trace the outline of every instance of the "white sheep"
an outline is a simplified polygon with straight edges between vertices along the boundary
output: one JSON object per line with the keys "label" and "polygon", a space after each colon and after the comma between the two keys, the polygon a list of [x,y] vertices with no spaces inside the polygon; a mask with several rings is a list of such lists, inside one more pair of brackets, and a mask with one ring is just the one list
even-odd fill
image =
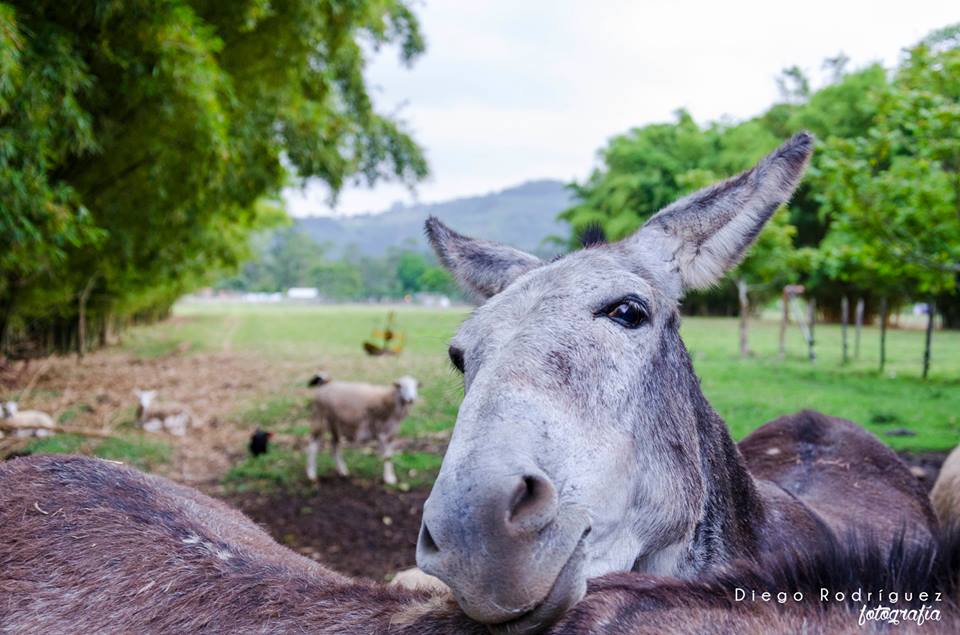
{"label": "white sheep", "polygon": [[174,402],[157,402],[157,390],[150,390],[142,391],[136,388],[134,392],[138,398],[137,421],[145,432],[158,432],[165,430],[176,436],[185,436],[188,427],[197,425],[197,420],[190,409],[185,405]]}
{"label": "white sheep", "polygon": [[14,435],[21,438],[32,437],[44,437],[52,435],[56,426],[54,420],[46,413],[36,410],[30,410],[20,411],[17,402],[8,401],[0,405],[3,421],[9,424],[14,430]]}
{"label": "white sheep", "polygon": [[333,381],[324,373],[318,373],[309,382],[309,386],[317,386],[313,401],[314,420],[307,452],[307,475],[312,482],[317,480],[316,457],[325,425],[331,435],[331,448],[337,471],[342,477],[349,474],[341,453],[341,442],[361,443],[374,438],[378,441],[383,464],[383,482],[393,485],[397,482],[392,461],[395,434],[401,422],[407,415],[417,396],[418,383],[413,377],[403,376],[388,386],[355,382]]}

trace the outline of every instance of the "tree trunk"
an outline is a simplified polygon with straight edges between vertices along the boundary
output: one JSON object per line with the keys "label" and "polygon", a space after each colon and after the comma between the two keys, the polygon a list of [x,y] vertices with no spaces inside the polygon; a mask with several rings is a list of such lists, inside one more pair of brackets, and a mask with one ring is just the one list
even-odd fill
{"label": "tree trunk", "polygon": [[98,344],[100,348],[106,348],[109,342],[109,330],[111,318],[110,313],[106,312],[102,317],[99,327],[98,340]]}
{"label": "tree trunk", "polygon": [[809,326],[808,331],[809,335],[808,342],[808,357],[811,362],[815,361],[815,343],[814,332],[816,317],[816,301],[815,297],[811,297],[808,302],[808,318]]}
{"label": "tree trunk", "polygon": [[854,359],[859,359],[860,355],[860,349],[861,333],[863,324],[865,307],[864,304],[864,298],[858,298],[855,310],[855,329],[854,352]]}
{"label": "tree trunk", "polygon": [[886,350],[886,336],[888,317],[888,303],[887,298],[884,297],[881,301],[880,318],[880,355],[879,370],[882,374],[885,366]]}
{"label": "tree trunk", "polygon": [[85,286],[79,295],[78,304],[77,339],[77,352],[78,358],[83,358],[85,353],[86,343],[86,309],[87,303],[97,277],[96,273],[88,279]]}
{"label": "tree trunk", "polygon": [[18,281],[15,279],[11,281],[7,290],[8,298],[0,310],[0,355],[6,354],[7,335],[10,322],[14,311],[17,295]]}
{"label": "tree trunk", "polygon": [[745,280],[741,278],[737,280],[737,285],[739,304],[740,318],[739,339],[740,353],[741,357],[748,357],[750,353],[748,342],[748,321],[750,306],[749,308],[748,286]]}
{"label": "tree trunk", "polygon": [[849,311],[849,302],[848,298],[845,294],[841,299],[841,328],[842,350],[842,364],[845,365],[849,362],[848,345],[848,333]]}
{"label": "tree trunk", "polygon": [[928,304],[928,315],[925,339],[925,346],[923,360],[923,371],[922,375],[923,379],[927,379],[930,365],[931,344],[936,308],[934,302],[931,300]]}
{"label": "tree trunk", "polygon": [[[960,329],[960,294],[954,293],[942,294],[935,299],[941,318],[941,328],[946,329]],[[956,288],[960,288],[960,272],[955,277],[956,283]]]}
{"label": "tree trunk", "polygon": [[782,315],[779,336],[779,356],[781,360],[785,358],[785,342],[786,334],[789,322],[789,301],[790,297],[785,286],[782,296]]}

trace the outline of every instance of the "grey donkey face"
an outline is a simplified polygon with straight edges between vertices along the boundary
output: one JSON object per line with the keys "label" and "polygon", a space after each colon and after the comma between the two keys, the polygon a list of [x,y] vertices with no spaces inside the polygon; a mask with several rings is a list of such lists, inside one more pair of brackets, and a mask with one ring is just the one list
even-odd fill
{"label": "grey donkey face", "polygon": [[800,180],[814,143],[811,135],[801,133],[746,172],[686,197],[657,213],[635,234],[618,243],[593,246],[548,263],[511,248],[461,236],[431,217],[426,232],[439,256],[465,289],[484,300],[451,341],[450,358],[464,372],[465,396],[442,468],[425,507],[417,555],[419,567],[445,581],[469,616],[512,632],[534,631],[583,597],[587,577],[634,568],[660,573],[683,575],[683,546],[689,542],[705,501],[691,390],[699,390],[678,332],[678,303],[685,291],[709,286],[737,264],[766,221],[787,200]]}

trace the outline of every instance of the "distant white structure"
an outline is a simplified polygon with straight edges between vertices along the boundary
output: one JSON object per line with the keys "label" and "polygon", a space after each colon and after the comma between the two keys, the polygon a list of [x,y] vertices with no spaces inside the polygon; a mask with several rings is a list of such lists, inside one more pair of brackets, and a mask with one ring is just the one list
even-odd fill
{"label": "distant white structure", "polygon": [[413,295],[413,301],[422,306],[437,308],[449,308],[451,305],[451,301],[446,295],[426,292],[419,292]]}
{"label": "distant white structure", "polygon": [[255,303],[269,303],[280,302],[283,298],[283,294],[278,292],[274,293],[256,292],[250,292],[242,294],[242,299],[244,302]]}
{"label": "distant white structure", "polygon": [[288,299],[297,300],[315,300],[319,298],[319,289],[311,287],[292,287],[287,290],[286,295]]}

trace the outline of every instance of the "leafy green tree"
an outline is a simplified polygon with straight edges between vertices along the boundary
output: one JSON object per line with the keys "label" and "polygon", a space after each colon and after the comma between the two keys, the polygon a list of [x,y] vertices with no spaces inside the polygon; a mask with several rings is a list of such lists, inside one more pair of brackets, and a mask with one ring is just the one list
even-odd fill
{"label": "leafy green tree", "polygon": [[77,317],[91,312],[103,323],[116,315],[129,317],[161,315],[180,294],[233,268],[248,257],[248,236],[280,218],[273,207],[260,205],[291,180],[318,178],[329,185],[332,197],[348,181],[372,183],[387,177],[411,184],[426,175],[425,158],[400,121],[376,112],[363,77],[368,50],[395,43],[403,60],[410,63],[424,48],[416,17],[405,0],[314,1],[194,0],[65,3],[48,0],[0,0],[0,230],[4,247],[0,265],[0,347],[11,350],[10,324],[17,327],[21,341],[48,341],[45,332],[79,343]]}
{"label": "leafy green tree", "polygon": [[422,277],[426,272],[429,266],[424,255],[418,252],[410,251],[403,251],[397,259],[396,268],[396,276],[399,283],[401,292],[407,294],[415,293],[421,290],[421,281]]}
{"label": "leafy green tree", "polygon": [[834,216],[834,228],[825,243],[826,261],[839,270],[842,277],[879,287],[885,294],[900,293],[916,298],[955,297],[960,269],[960,45],[960,26],[938,32],[908,51],[906,58],[879,105],[876,121],[862,137],[834,140],[825,148],[821,179],[824,200]]}

